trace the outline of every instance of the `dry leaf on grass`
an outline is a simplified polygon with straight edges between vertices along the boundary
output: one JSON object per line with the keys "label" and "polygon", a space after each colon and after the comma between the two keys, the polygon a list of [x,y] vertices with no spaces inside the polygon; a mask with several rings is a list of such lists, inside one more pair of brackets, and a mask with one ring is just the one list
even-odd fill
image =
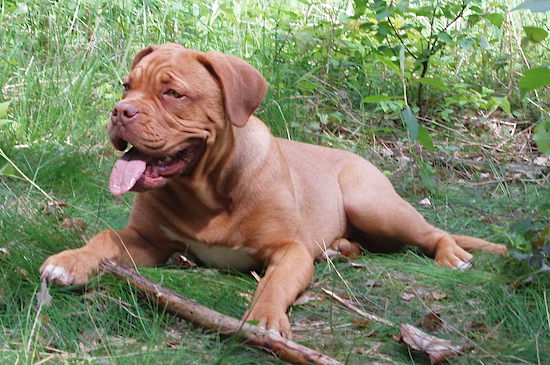
{"label": "dry leaf on grass", "polygon": [[45,280],[42,280],[41,285],[41,291],[36,294],[37,302],[38,306],[46,306],[50,305],[52,298],[52,297],[49,293],[48,287]]}
{"label": "dry leaf on grass", "polygon": [[193,268],[197,266],[197,264],[191,260],[186,256],[183,254],[179,252],[177,252],[170,257],[167,262],[169,265],[173,265],[176,266],[181,269],[188,269]]}
{"label": "dry leaf on grass", "polygon": [[430,294],[431,297],[436,300],[440,300],[445,299],[447,298],[447,294],[443,292],[437,291],[432,291]]}
{"label": "dry leaf on grass", "polygon": [[68,203],[67,203],[63,201],[50,201],[42,207],[43,211],[47,214],[58,214],[63,212],[63,208],[68,206]]}
{"label": "dry leaf on grass", "polygon": [[83,232],[87,229],[88,225],[81,219],[69,217],[68,217],[63,220],[62,225],[64,228],[70,230],[78,232]]}
{"label": "dry leaf on grass", "polygon": [[438,364],[445,361],[454,356],[461,354],[463,348],[460,346],[454,345],[448,340],[441,339],[430,335],[411,325],[404,323],[400,325],[400,331],[403,341],[413,349],[419,351],[426,353],[429,357],[431,364]]}
{"label": "dry leaf on grass", "polygon": [[443,323],[439,313],[430,312],[425,315],[421,324],[421,327],[425,329],[430,331],[434,331],[442,327]]}

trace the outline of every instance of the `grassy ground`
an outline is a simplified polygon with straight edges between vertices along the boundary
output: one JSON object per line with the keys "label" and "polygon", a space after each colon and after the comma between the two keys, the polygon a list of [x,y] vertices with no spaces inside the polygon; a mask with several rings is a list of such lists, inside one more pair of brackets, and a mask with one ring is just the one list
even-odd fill
{"label": "grassy ground", "polygon": [[[200,50],[216,49],[244,57],[261,69],[270,82],[271,88],[259,114],[278,135],[350,149],[371,159],[388,172],[400,192],[432,222],[450,231],[475,235],[503,243],[516,242],[508,226],[526,216],[542,223],[548,216],[541,203],[548,194],[548,186],[540,177],[506,182],[509,174],[494,157],[498,153],[473,144],[469,148],[491,164],[481,168],[441,165],[434,169],[440,182],[429,190],[419,177],[416,163],[403,164],[396,156],[403,154],[427,160],[385,116],[370,115],[383,121],[370,123],[361,106],[353,117],[369,122],[352,132],[310,125],[312,116],[344,110],[336,87],[329,84],[320,90],[318,99],[300,97],[299,87],[310,69],[297,69],[295,59],[287,57],[294,41],[281,19],[293,24],[305,24],[322,18],[314,8],[308,19],[289,12],[300,4],[247,2],[188,5],[123,2],[116,6],[102,7],[99,1],[86,3],[67,1],[52,3],[31,1],[0,17],[1,32],[0,79],[3,99],[12,100],[8,116],[16,122],[0,128],[0,147],[33,182],[67,206],[60,211],[50,206],[44,195],[8,167],[0,175],[0,245],[10,253],[0,256],[0,363],[124,363],[259,364],[280,362],[237,341],[187,324],[140,298],[132,288],[110,277],[96,278],[84,289],[51,288],[52,305],[38,308],[36,294],[40,287],[37,269],[48,255],[79,245],[100,230],[125,226],[133,197],[114,198],[107,190],[107,178],[116,158],[104,135],[108,113],[121,92],[119,84],[133,53],[149,43],[175,41]],[[549,278],[540,278],[525,284],[529,271],[508,258],[476,254],[474,269],[462,273],[433,266],[432,260],[413,250],[391,255],[366,254],[354,261],[365,265],[353,268],[345,261],[318,263],[309,302],[291,307],[290,316],[296,340],[352,365],[373,361],[392,363],[427,363],[426,359],[397,341],[398,328],[367,321],[323,294],[322,287],[354,301],[358,307],[398,323],[409,323],[466,347],[464,354],[450,362],[460,364],[550,363]],[[225,314],[240,317],[248,305],[255,286],[252,276],[203,268],[185,270],[167,267],[143,270],[144,275]],[[452,139],[438,142],[441,149],[460,144]],[[488,173],[498,182],[484,184],[481,174]],[[428,196],[432,206],[418,204]],[[323,109],[322,100],[335,109]]]}

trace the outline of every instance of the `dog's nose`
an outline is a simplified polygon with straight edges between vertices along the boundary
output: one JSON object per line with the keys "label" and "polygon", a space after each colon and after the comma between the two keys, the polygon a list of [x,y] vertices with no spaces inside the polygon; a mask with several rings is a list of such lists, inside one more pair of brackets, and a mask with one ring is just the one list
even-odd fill
{"label": "dog's nose", "polygon": [[136,116],[139,112],[139,109],[132,103],[124,101],[119,101],[115,106],[112,112],[111,119],[112,123],[115,124],[119,123],[126,124],[131,122],[135,120]]}

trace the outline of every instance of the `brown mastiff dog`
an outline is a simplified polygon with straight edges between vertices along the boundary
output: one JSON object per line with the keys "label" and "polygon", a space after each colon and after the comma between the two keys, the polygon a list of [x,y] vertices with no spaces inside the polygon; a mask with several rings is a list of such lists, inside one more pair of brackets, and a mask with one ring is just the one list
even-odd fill
{"label": "brown mastiff dog", "polygon": [[153,266],[163,264],[175,251],[185,251],[203,264],[243,271],[266,268],[245,319],[258,320],[261,325],[287,336],[291,331],[286,309],[312,281],[314,260],[328,247],[348,239],[368,247],[393,248],[408,244],[420,247],[441,266],[460,269],[469,267],[472,256],[463,249],[474,249],[502,253],[507,249],[503,246],[467,236],[451,235],[427,223],[413,207],[397,195],[388,179],[374,166],[362,158],[349,152],[275,138],[264,123],[252,115],[263,99],[267,85],[260,73],[242,59],[216,52],[201,53],[175,44],[146,47],[135,56],[130,74],[125,78],[123,100],[117,103],[112,113],[108,130],[113,145],[121,152],[133,145],[115,164],[110,179],[110,190],[116,195],[137,191],[131,218],[127,227],[118,231],[106,230],[96,235],[84,247],[64,251],[47,259],[40,269],[43,279],[63,285],[84,283],[97,273],[100,260],[107,258],[129,265]]}

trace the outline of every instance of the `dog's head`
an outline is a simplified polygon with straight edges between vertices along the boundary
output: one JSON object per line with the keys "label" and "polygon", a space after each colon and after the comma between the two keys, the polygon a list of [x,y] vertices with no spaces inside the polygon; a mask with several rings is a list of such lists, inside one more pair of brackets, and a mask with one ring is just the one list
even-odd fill
{"label": "dog's head", "polygon": [[124,79],[124,92],[122,100],[116,104],[112,112],[108,130],[111,141],[118,150],[124,151],[130,143],[132,147],[114,166],[110,180],[110,191],[116,195],[121,195],[131,190],[140,191],[163,186],[173,177],[184,174],[192,174],[194,167],[218,138],[224,138],[224,132],[233,126],[242,127],[261,102],[266,91],[267,83],[257,70],[241,59],[217,52],[202,53],[174,44],[146,47],[135,56],[130,74]]}

